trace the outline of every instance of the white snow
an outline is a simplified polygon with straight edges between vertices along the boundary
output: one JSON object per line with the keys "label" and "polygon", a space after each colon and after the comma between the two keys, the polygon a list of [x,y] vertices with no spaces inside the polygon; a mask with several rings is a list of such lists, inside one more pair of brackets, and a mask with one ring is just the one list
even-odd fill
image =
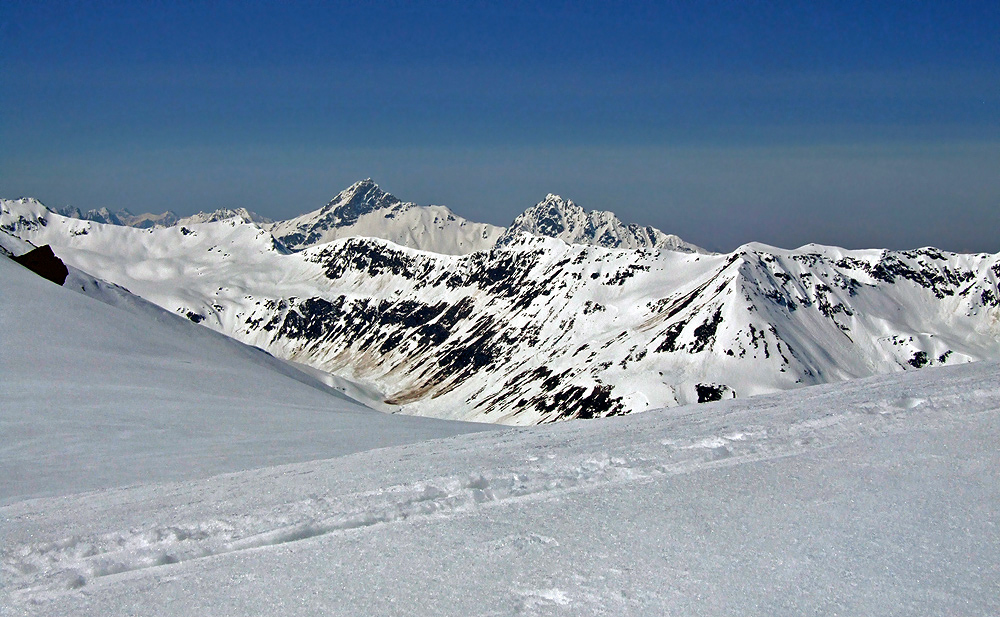
{"label": "white snow", "polygon": [[[0,411],[0,519],[2,523],[0,613],[7,615],[802,615],[992,615],[1000,613],[1000,534],[995,517],[1000,500],[1000,366],[991,362],[932,368],[756,397],[600,420],[462,434],[472,426],[377,414],[358,408],[264,356],[158,311],[112,287],[92,291],[119,305],[111,307],[50,284],[0,257],[0,331],[4,334]],[[96,284],[75,272],[74,285]]]}
{"label": "white snow", "polygon": [[[422,421],[404,416],[390,416],[367,409],[262,351],[200,327],[113,286],[103,284],[74,269],[62,289],[0,255],[0,331],[3,345],[0,360],[0,437],[0,504],[32,497],[160,480],[188,479],[259,466],[315,459],[484,428],[480,425]],[[70,289],[101,298],[101,302]]]}

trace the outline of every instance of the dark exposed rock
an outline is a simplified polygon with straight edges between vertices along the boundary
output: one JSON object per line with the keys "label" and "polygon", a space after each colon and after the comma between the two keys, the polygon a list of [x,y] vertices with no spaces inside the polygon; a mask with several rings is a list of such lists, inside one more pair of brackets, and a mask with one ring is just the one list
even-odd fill
{"label": "dark exposed rock", "polygon": [[68,275],[68,270],[64,263],[53,253],[50,245],[42,245],[22,255],[13,257],[15,261],[42,277],[59,285],[63,285]]}
{"label": "dark exposed rock", "polygon": [[921,368],[929,363],[929,358],[927,352],[923,351],[916,351],[913,355],[907,362],[910,365],[915,368]]}
{"label": "dark exposed rock", "polygon": [[710,384],[698,383],[695,387],[698,397],[698,403],[702,403],[718,401],[724,398],[736,398],[735,394],[729,386],[722,384],[718,384],[708,383]]}
{"label": "dark exposed rock", "polygon": [[704,350],[710,346],[714,341],[718,327],[722,322],[721,308],[718,308],[710,319],[701,325],[694,329],[694,333],[695,339],[691,347],[691,352],[699,352]]}
{"label": "dark exposed rock", "polygon": [[669,352],[673,352],[677,350],[676,340],[677,340],[687,322],[679,322],[674,324],[673,324],[663,332],[664,337],[660,344],[654,351],[658,353]]}

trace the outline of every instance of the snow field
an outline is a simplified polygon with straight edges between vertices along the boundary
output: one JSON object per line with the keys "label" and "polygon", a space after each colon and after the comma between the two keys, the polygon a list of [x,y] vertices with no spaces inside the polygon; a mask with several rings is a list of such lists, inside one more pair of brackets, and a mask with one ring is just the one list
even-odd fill
{"label": "snow field", "polygon": [[[989,590],[1000,582],[1000,572],[992,560],[1000,540],[988,514],[999,497],[995,439],[1000,433],[1000,394],[996,364],[979,364],[896,375],[763,397],[653,412],[624,418],[458,436],[319,460],[250,470],[179,483],[154,483],[20,502],[1,509],[10,530],[1,558],[13,603],[44,615],[79,607],[114,614],[147,608],[168,597],[186,611],[212,597],[215,615],[275,610],[298,598],[297,585],[326,590],[303,612],[319,614],[333,607],[341,614],[648,614],[684,608],[687,614],[774,614],[811,607],[871,609],[881,614],[907,614],[933,606],[975,614],[1000,606]],[[897,561],[892,572],[873,571],[869,565]],[[248,589],[235,581],[249,576],[264,587]],[[665,553],[688,562],[687,570],[664,560]],[[914,563],[907,550],[923,551],[924,567]],[[681,532],[703,524],[700,541]],[[826,571],[827,560],[854,570]],[[684,560],[669,542],[688,546]],[[745,582],[723,576],[733,566]],[[770,599],[754,608],[749,599],[763,595]],[[354,596],[340,596],[347,577]],[[757,552],[740,552],[750,537]],[[786,585],[789,597],[768,594]],[[773,581],[754,569],[772,568]],[[765,587],[755,590],[742,587],[754,580]],[[820,587],[792,589],[810,581]]]}

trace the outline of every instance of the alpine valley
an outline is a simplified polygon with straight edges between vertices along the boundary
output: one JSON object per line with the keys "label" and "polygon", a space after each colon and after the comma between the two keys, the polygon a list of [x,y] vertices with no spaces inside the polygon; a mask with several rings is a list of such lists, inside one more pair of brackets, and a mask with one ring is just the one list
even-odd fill
{"label": "alpine valley", "polygon": [[156,216],[106,211],[50,210],[34,199],[2,200],[0,231],[9,254],[48,244],[64,263],[182,316],[293,363],[366,404],[385,411],[491,423],[528,424],[626,414],[648,409],[753,395],[892,372],[1000,358],[1000,254],[957,254],[926,247],[909,251],[849,250],[813,244],[790,250],[749,243],[728,254],[714,254],[650,227],[626,225],[609,212],[587,212],[572,202],[551,194],[505,228],[465,220],[442,206],[422,206],[401,201],[367,179],[344,190],[321,210],[275,223],[240,208],[179,219],[172,213]]}

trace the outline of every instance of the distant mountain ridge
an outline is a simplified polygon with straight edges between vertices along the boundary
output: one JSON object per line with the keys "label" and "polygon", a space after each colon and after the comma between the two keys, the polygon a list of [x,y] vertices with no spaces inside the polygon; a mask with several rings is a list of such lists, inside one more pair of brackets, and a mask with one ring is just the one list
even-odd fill
{"label": "distant mountain ridge", "polygon": [[90,210],[83,212],[78,208],[69,206],[54,211],[58,214],[69,217],[101,223],[140,228],[168,227],[177,224],[179,218],[177,214],[169,210],[160,214],[145,213],[136,215],[126,209],[112,211],[105,207]]}
{"label": "distant mountain ridge", "polygon": [[402,200],[380,188],[370,177],[342,191],[322,208],[286,220],[274,221],[243,208],[225,209],[180,218],[174,213],[134,215],[127,210],[110,211],[104,208],[83,213],[77,208],[68,207],[55,211],[64,216],[108,224],[146,228],[196,224],[236,218],[260,225],[290,250],[299,250],[346,237],[376,237],[402,246],[443,254],[460,255],[510,244],[521,234],[556,238],[568,243],[626,249],[647,248],[699,253],[708,252],[671,234],[667,234],[653,227],[622,223],[611,211],[586,211],[572,201],[552,194],[517,217],[509,228],[471,221],[454,214],[448,207],[437,205],[423,206]]}
{"label": "distant mountain ridge", "polygon": [[212,212],[200,212],[194,215],[177,219],[174,225],[189,225],[216,222],[235,218],[250,223],[254,223],[262,225],[268,225],[274,221],[244,208],[225,209],[219,209]]}

